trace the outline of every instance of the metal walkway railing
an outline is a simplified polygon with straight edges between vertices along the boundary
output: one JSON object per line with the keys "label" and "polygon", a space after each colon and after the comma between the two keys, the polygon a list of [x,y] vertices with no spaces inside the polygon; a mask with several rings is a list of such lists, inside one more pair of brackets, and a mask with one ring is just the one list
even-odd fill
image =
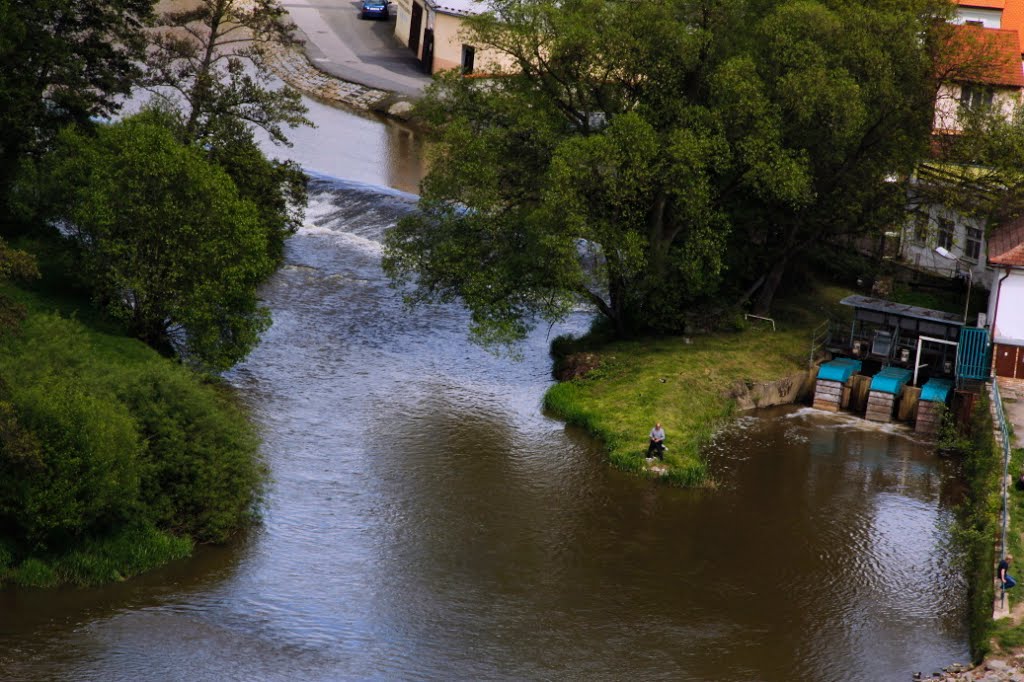
{"label": "metal walkway railing", "polygon": [[[1001,497],[1002,497],[1000,546],[999,557],[1000,562],[1006,556],[1009,515],[1008,507],[1009,475],[1008,471],[1011,452],[1010,439],[1001,397],[998,386],[998,382],[994,376],[991,385],[991,393],[993,405],[993,414],[1001,439],[1001,452],[1003,459],[1003,469]],[[1000,596],[1001,608],[1005,608],[1006,591],[1000,582]]]}

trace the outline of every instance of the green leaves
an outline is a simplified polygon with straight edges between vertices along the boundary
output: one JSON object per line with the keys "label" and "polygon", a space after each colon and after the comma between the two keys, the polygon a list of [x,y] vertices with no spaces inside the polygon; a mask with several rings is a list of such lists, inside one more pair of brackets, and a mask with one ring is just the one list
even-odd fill
{"label": "green leaves", "polygon": [[[905,177],[928,150],[934,87],[931,57],[933,25],[949,11],[934,0],[894,3],[882,0],[800,0],[739,3],[717,0],[662,0],[646,3],[606,0],[510,2],[498,2],[496,14],[468,19],[479,53],[497,55],[488,67],[501,76],[485,82],[448,75],[438,79],[421,109],[436,127],[439,141],[422,193],[423,216],[408,219],[388,239],[387,262],[391,273],[417,285],[415,300],[459,298],[488,324],[501,320],[503,338],[522,333],[534,318],[550,320],[581,299],[595,306],[619,331],[680,329],[689,311],[765,282],[756,305],[766,309],[797,254],[821,240],[878,229],[899,212],[901,195],[891,178]],[[492,319],[495,290],[520,301]]]}
{"label": "green leaves", "polygon": [[273,270],[275,264],[268,242],[271,230],[263,223],[257,206],[240,196],[235,184],[221,168],[208,162],[199,150],[180,144],[169,130],[150,121],[144,116],[100,128],[94,138],[72,129],[63,132],[54,153],[45,162],[41,178],[44,217],[67,226],[81,248],[86,274],[98,302],[113,316],[123,321],[134,334],[159,348],[172,349],[196,363],[214,369],[228,368],[247,354],[269,323],[268,313],[257,304],[256,288]]}

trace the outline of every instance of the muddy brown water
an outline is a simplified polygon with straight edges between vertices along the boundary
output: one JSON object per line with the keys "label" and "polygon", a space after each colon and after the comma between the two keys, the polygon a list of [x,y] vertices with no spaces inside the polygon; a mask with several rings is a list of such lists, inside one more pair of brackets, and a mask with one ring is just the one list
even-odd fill
{"label": "muddy brown water", "polygon": [[[954,470],[902,431],[796,408],[781,408],[740,418],[708,451],[721,486],[712,492],[661,487],[610,469],[593,441],[540,413],[541,394],[549,385],[546,329],[528,339],[520,362],[493,357],[465,341],[466,313],[456,305],[406,310],[379,270],[381,234],[413,205],[409,194],[420,171],[417,140],[402,130],[316,106],[320,129],[299,135],[291,154],[317,175],[307,225],[287,246],[287,264],[263,292],[276,321],[259,348],[229,378],[253,410],[266,438],[265,454],[273,476],[262,524],[228,547],[212,548],[147,576],[99,589],[0,591],[0,680],[237,680],[450,679],[899,680],[967,658],[965,584],[949,558],[948,529],[958,484]],[[583,313],[553,332],[586,328]]]}

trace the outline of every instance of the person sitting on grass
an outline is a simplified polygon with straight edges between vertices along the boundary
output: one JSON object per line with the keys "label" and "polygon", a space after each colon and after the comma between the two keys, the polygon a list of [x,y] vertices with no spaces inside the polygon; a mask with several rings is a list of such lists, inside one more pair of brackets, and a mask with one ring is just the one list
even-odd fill
{"label": "person sitting on grass", "polygon": [[1007,554],[1004,559],[999,562],[998,567],[998,576],[1003,589],[1011,589],[1016,585],[1016,581],[1012,576],[1008,574],[1008,569],[1012,561],[1012,555]]}
{"label": "person sitting on grass", "polygon": [[647,457],[657,456],[659,460],[663,460],[663,455],[665,448],[664,443],[665,433],[660,422],[657,422],[650,432],[649,441],[649,447],[647,453]]}

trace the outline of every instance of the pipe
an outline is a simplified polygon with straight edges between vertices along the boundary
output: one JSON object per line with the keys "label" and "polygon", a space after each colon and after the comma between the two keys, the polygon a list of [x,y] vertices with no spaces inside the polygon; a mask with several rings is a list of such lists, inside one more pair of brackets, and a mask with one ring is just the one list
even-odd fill
{"label": "pipe", "polygon": [[1008,278],[1012,270],[1012,266],[1007,265],[1005,268],[1005,273],[997,282],[996,300],[992,318],[990,323],[991,329],[991,342],[994,346],[997,327],[996,325],[999,309],[999,304],[1001,293],[1001,287],[1006,278]]}

